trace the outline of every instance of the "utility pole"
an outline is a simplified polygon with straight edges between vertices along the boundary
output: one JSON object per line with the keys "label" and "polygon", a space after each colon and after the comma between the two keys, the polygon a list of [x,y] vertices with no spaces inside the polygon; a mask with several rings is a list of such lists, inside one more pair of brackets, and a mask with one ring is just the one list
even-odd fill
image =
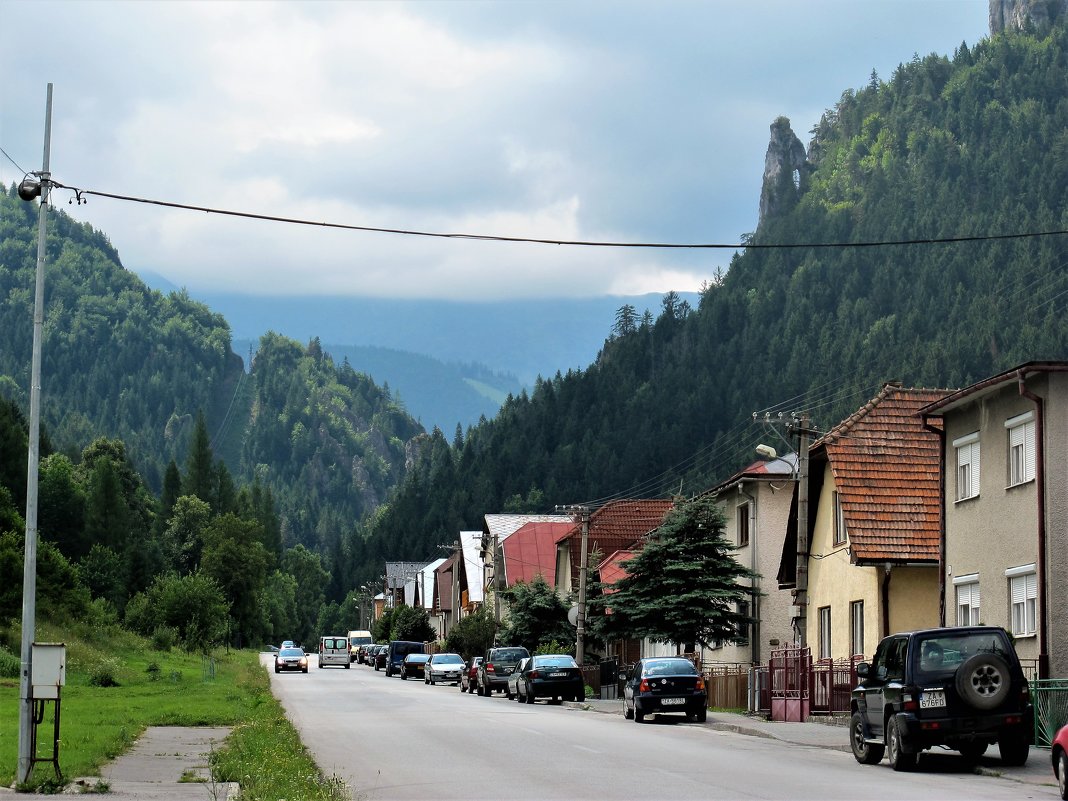
{"label": "utility pole", "polygon": [[19,195],[25,200],[31,200],[36,192],[40,196],[30,392],[30,408],[24,558],[23,604],[21,642],[21,661],[17,782],[24,785],[29,780],[34,758],[32,678],[32,646],[35,636],[35,616],[38,489],[41,361],[44,308],[44,271],[46,252],[46,215],[50,190],[50,138],[53,84],[47,84],[43,163],[36,187],[24,179]]}
{"label": "utility pole", "polygon": [[584,506],[569,507],[566,511],[576,517],[581,529],[580,564],[576,627],[576,647],[575,660],[581,666],[584,660],[585,650],[585,636],[587,580],[588,564],[588,544],[590,513],[589,507]]}
{"label": "utility pole", "polygon": [[807,647],[807,631],[809,531],[808,527],[809,439],[812,432],[809,427],[809,414],[804,412],[794,418],[796,422],[790,426],[798,436],[798,488],[796,562],[794,602],[798,610],[797,627],[799,647]]}

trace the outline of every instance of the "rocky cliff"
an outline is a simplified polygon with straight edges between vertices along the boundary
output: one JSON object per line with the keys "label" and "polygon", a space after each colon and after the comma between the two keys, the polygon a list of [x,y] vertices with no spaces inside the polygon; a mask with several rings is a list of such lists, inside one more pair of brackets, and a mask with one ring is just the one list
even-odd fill
{"label": "rocky cliff", "polygon": [[1068,17],[1068,0],[989,0],[989,25],[991,36],[1007,31],[1019,31],[1030,30],[1038,32],[1044,32],[1057,21]]}
{"label": "rocky cliff", "polygon": [[809,171],[809,166],[805,147],[792,130],[789,119],[780,116],[771,124],[771,134],[765,161],[765,167],[759,209],[759,225],[769,216],[775,216],[791,208],[802,190]]}

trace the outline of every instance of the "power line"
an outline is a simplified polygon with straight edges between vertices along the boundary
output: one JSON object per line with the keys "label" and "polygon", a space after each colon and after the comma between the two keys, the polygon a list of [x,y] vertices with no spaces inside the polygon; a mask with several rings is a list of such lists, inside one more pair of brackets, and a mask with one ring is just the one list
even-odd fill
{"label": "power line", "polygon": [[723,243],[620,242],[616,241],[564,240],[528,237],[515,237],[455,232],[436,232],[408,229],[379,227],[311,220],[193,205],[73,187],[51,180],[52,187],[73,191],[78,204],[84,203],[84,196],[88,195],[129,202],[271,222],[376,233],[436,238],[585,247],[659,249],[718,249],[741,250],[770,249],[834,249],[965,243],[1024,239],[1068,235],[1068,230],[1061,230],[952,237],[852,242],[782,243],[759,243],[755,242]]}

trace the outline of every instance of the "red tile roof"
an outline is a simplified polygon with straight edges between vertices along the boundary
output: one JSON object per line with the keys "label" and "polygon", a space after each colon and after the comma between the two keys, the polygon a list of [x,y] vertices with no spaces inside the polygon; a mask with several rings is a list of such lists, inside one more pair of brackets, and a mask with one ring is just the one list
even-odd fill
{"label": "red tile roof", "polygon": [[917,410],[950,394],[950,390],[904,388],[888,384],[876,397],[813,444],[812,452],[825,449],[842,506],[852,561],[920,561],[937,562],[939,554],[940,522],[940,449],[937,435],[924,428]]}
{"label": "red tile roof", "polygon": [[[627,549],[644,536],[659,527],[667,513],[673,507],[673,501],[665,499],[622,500],[609,503],[592,513],[590,517],[588,541],[588,553],[610,554],[615,551]],[[572,540],[570,549],[573,577],[578,575],[581,557],[581,527],[576,525],[566,537]]]}
{"label": "red tile roof", "polygon": [[556,542],[559,537],[574,528],[573,522],[528,522],[506,538],[502,545],[504,556],[507,585],[511,586],[518,581],[531,582],[539,573],[551,587],[555,587]]}

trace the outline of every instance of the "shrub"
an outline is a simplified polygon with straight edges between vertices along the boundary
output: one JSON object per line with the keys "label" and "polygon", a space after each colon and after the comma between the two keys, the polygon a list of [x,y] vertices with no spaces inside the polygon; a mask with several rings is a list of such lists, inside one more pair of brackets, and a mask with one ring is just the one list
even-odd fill
{"label": "shrub", "polygon": [[118,675],[120,667],[118,660],[108,657],[104,657],[90,666],[88,681],[90,685],[100,687],[115,687],[119,686]]}
{"label": "shrub", "polygon": [[21,657],[14,654],[5,648],[0,648],[0,677],[7,678],[16,678],[20,676],[21,670]]}
{"label": "shrub", "polygon": [[156,627],[152,632],[151,641],[153,649],[157,651],[164,652],[170,651],[176,643],[178,638],[178,632],[174,627],[161,625]]}

